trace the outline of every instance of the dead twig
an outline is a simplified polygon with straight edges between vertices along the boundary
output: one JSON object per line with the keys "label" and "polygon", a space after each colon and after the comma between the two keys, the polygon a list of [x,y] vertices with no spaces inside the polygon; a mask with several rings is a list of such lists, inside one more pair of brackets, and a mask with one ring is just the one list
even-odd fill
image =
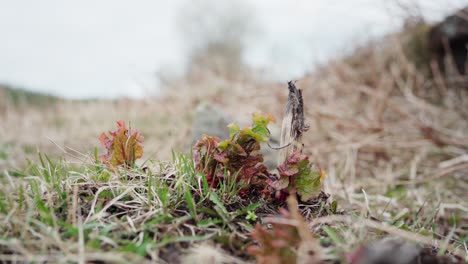
{"label": "dead twig", "polygon": [[304,113],[303,101],[302,96],[302,91],[296,87],[292,81],[288,81],[288,87],[289,91],[288,100],[285,113],[285,117],[283,118],[281,135],[280,146],[286,146],[281,148],[278,158],[278,165],[282,164],[290,154],[294,151],[301,151],[303,146],[302,141],[302,136],[303,132],[307,131],[309,127],[305,124]]}

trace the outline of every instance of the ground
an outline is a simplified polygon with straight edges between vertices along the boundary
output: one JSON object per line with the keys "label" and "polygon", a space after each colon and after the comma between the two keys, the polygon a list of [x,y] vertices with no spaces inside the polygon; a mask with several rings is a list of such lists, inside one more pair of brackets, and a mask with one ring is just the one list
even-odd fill
{"label": "ground", "polygon": [[[208,73],[197,80],[179,80],[171,83],[160,97],[142,100],[88,101],[54,100],[45,104],[13,102],[5,96],[1,97],[0,154],[0,261],[26,262],[165,262],[199,260],[193,255],[194,247],[218,253],[212,260],[231,262],[255,261],[246,248],[257,243],[249,236],[257,222],[262,224],[288,204],[270,200],[258,194],[240,198],[236,186],[227,184],[215,189],[207,188],[191,157],[189,144],[193,109],[202,101],[219,105],[230,115],[239,120],[250,119],[253,112],[270,113],[281,121],[287,97],[287,84],[264,81],[250,75],[228,80]],[[328,262],[345,262],[362,247],[385,236],[400,237],[425,247],[425,255],[458,256],[458,262],[467,261],[468,217],[468,95],[466,76],[429,76],[419,72],[403,53],[398,38],[390,37],[384,41],[366,46],[344,58],[333,61],[295,82],[303,91],[305,118],[310,127],[304,135],[304,154],[326,171],[321,195],[309,203],[300,203],[302,217]],[[145,137],[143,158],[132,168],[110,169],[97,163],[95,152],[104,153],[98,138],[100,133],[115,129],[115,120],[126,120]]]}

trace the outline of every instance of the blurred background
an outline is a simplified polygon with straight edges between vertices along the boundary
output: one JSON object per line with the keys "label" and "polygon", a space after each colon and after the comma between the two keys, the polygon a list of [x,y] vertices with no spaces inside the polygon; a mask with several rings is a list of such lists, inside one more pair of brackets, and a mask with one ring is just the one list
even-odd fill
{"label": "blurred background", "polygon": [[66,2],[55,0],[39,1],[1,1],[0,6],[0,83],[69,98],[115,98],[122,96],[141,98],[149,94],[157,94],[161,88],[161,77],[181,77],[195,63],[202,64],[210,57],[217,57],[217,64],[223,64],[221,57],[229,57],[229,71],[237,71],[244,66],[257,70],[260,77],[281,81],[300,78],[319,64],[352,51],[356,46],[400,29],[408,15],[419,15],[429,22],[439,21],[445,16],[468,4],[467,0],[418,1],[410,0],[388,1],[379,0],[309,1],[305,0],[283,1],[279,0],[237,1],[216,1],[210,0],[188,1],[162,1],[140,0],[132,2],[116,0],[93,1],[89,0]]}
{"label": "blurred background", "polygon": [[[340,127],[344,115],[350,114],[359,119],[372,114],[370,121],[374,127],[375,108],[364,98],[354,101],[355,89],[365,87],[379,91],[385,86],[395,88],[396,76],[407,74],[416,78],[410,91],[420,97],[439,98],[449,90],[433,77],[445,74],[445,68],[438,67],[435,75],[431,62],[442,56],[444,33],[466,36],[466,24],[456,22],[441,27],[442,37],[437,38],[434,27],[468,4],[467,0],[418,1],[414,0],[379,1],[375,0],[282,1],[278,0],[234,1],[196,0],[155,1],[87,0],[68,2],[53,0],[39,1],[0,1],[0,169],[23,167],[28,159],[35,160],[39,151],[78,162],[88,161],[88,155],[96,145],[102,150],[98,138],[100,133],[115,128],[115,120],[125,120],[145,135],[145,159],[169,159],[171,150],[186,151],[204,133],[227,137],[226,124],[236,122],[247,125],[254,111],[272,112],[279,121],[272,128],[272,141],[278,138],[279,128],[287,94],[286,83],[290,80],[299,80],[298,84],[305,92],[309,119],[323,118],[324,109],[330,108],[326,116],[340,120],[330,131]],[[310,137],[310,152],[319,150],[313,147],[324,139]],[[339,101],[349,105],[339,108]],[[323,124],[317,124],[316,129],[323,129]],[[364,104],[369,110],[359,109]],[[435,82],[439,88],[430,88]]]}
{"label": "blurred background", "polygon": [[[116,120],[123,120],[133,129],[138,129],[144,137],[142,163],[171,165],[172,153],[189,153],[192,145],[205,133],[223,138],[229,137],[226,126],[233,121],[244,127],[250,124],[253,112],[271,113],[278,120],[269,127],[271,145],[278,146],[280,129],[288,94],[287,83],[291,79],[303,91],[305,122],[311,127],[303,136],[303,153],[327,172],[322,189],[347,212],[357,212],[444,242],[442,253],[449,241],[465,254],[468,240],[468,65],[468,0],[228,0],[183,0],[161,1],[86,0],[74,1],[50,0],[0,0],[0,178],[6,182],[36,174],[38,153],[44,153],[58,165],[43,164],[44,171],[61,170],[74,181],[82,181],[77,175],[89,172],[94,177],[94,154],[106,152],[99,140],[100,133],[116,129]],[[351,232],[346,229],[342,241],[350,245],[367,241],[369,237],[361,225]],[[276,167],[276,151],[262,145],[266,165],[272,170]],[[352,248],[343,246],[342,257]]]}

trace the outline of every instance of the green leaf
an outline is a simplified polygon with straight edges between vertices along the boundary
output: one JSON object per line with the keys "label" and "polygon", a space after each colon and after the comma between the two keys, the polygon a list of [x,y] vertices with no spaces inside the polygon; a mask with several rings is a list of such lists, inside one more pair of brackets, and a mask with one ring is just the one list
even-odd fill
{"label": "green leaf", "polygon": [[258,126],[262,126],[266,127],[270,122],[274,121],[274,117],[270,114],[266,115],[264,115],[260,113],[254,113],[253,116],[253,124]]}
{"label": "green leaf", "polygon": [[295,150],[283,163],[277,167],[279,174],[279,179],[269,181],[269,185],[276,190],[288,193],[292,190],[296,190],[302,201],[306,201],[320,194],[322,178],[325,176],[325,172],[313,164],[311,164],[307,156]]}
{"label": "green leaf", "polygon": [[261,135],[265,141],[269,136],[269,132],[267,128],[268,127],[262,126],[256,126],[251,130],[257,134]]}
{"label": "green leaf", "polygon": [[331,203],[332,212],[334,213],[338,212],[337,211],[338,202],[336,200]]}
{"label": "green leaf", "polygon": [[236,123],[232,123],[228,125],[229,131],[229,133],[231,138],[231,140],[233,136],[240,131],[240,128]]}
{"label": "green leaf", "polygon": [[250,128],[245,128],[240,132],[243,132],[245,135],[250,137],[254,139],[254,140],[258,142],[263,142],[267,140],[260,134],[254,131]]}
{"label": "green leaf", "polygon": [[309,169],[304,171],[302,174],[300,173],[295,180],[295,183],[297,187],[297,191],[300,196],[302,201],[306,201],[320,194],[321,188],[320,173],[316,171],[311,171],[309,166]]}
{"label": "green leaf", "polygon": [[251,212],[255,213],[255,210],[261,206],[261,203],[253,203],[241,209],[236,210],[235,215],[235,217],[250,213]]}
{"label": "green leaf", "polygon": [[209,197],[210,201],[214,203],[215,204],[214,208],[219,215],[223,220],[226,223],[230,222],[230,217],[228,212],[224,205],[219,198],[216,193],[212,192],[211,192]]}
{"label": "green leaf", "polygon": [[218,147],[222,150],[224,150],[228,148],[229,144],[231,141],[232,140],[228,139],[223,141],[219,143],[218,142]]}
{"label": "green leaf", "polygon": [[215,219],[209,218],[207,219],[203,219],[197,222],[197,226],[203,228],[207,228],[212,226],[216,226],[216,225],[221,223],[224,222],[220,219]]}
{"label": "green leaf", "polygon": [[246,216],[245,218],[246,220],[255,221],[257,220],[257,218],[256,214],[252,211],[248,211]]}

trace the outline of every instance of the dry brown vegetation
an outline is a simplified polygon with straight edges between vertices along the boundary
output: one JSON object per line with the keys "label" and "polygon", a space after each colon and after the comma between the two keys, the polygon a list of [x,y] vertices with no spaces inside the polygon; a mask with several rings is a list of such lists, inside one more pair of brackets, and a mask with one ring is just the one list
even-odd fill
{"label": "dry brown vegetation", "polygon": [[[335,223],[335,229],[341,239],[336,241],[335,255],[342,256],[368,240],[382,236],[383,232],[424,243],[435,248],[446,246],[452,252],[467,259],[468,217],[468,80],[466,76],[442,76],[436,71],[433,79],[421,73],[405,55],[398,37],[390,36],[384,40],[359,49],[345,59],[335,60],[297,81],[296,85],[303,90],[305,117],[311,129],[303,135],[304,152],[327,171],[324,189],[338,205],[344,216],[326,216],[311,223],[312,229],[319,232],[325,223]],[[0,161],[0,170],[11,170],[24,166],[24,158],[35,159],[36,150],[78,162],[91,162],[89,155],[98,144],[98,136],[104,129],[113,127],[114,120],[127,120],[145,136],[145,159],[169,160],[172,151],[187,151],[189,146],[191,123],[196,105],[202,101],[219,105],[236,120],[242,121],[256,111],[271,113],[280,120],[287,97],[286,83],[273,83],[246,76],[227,80],[217,75],[200,71],[196,78],[170,81],[161,96],[138,101],[127,100],[107,101],[60,101],[48,107],[4,107],[1,113],[0,146],[7,157]],[[354,222],[346,218],[356,214],[371,220]],[[382,222],[398,228],[390,228]]]}

